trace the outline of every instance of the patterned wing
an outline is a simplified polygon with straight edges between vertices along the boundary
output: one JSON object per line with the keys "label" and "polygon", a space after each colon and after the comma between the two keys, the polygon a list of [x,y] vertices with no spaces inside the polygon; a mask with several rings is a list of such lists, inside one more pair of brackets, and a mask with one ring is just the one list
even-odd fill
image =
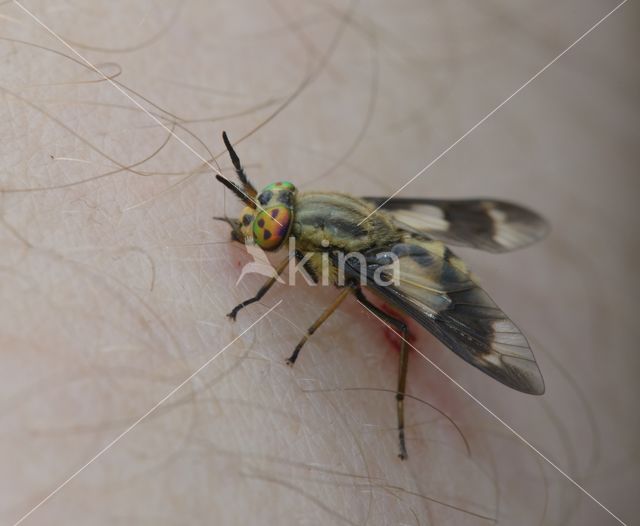
{"label": "patterned wing", "polygon": [[[386,301],[408,314],[433,334],[444,344],[465,360],[500,382],[525,393],[540,394],[544,393],[544,381],[526,338],[514,324],[475,281],[463,262],[439,241],[430,241],[407,234],[402,242],[392,247],[371,250],[364,254],[364,259],[348,258],[345,263],[345,275],[359,280],[361,269],[366,279],[366,286]],[[392,283],[394,266],[398,280]]]}
{"label": "patterned wing", "polygon": [[[405,231],[443,241],[448,244],[475,248],[497,253],[519,249],[529,245],[545,237],[549,230],[547,222],[534,212],[515,204],[503,201],[487,199],[470,199],[454,200],[395,198],[388,201],[382,209],[391,215],[399,228]],[[381,205],[386,199],[366,197],[364,200],[376,206]]]}

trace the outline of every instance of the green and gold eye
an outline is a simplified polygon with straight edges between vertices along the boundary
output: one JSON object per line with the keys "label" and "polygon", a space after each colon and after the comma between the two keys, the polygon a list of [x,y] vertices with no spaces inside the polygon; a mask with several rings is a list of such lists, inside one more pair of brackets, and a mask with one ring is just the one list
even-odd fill
{"label": "green and gold eye", "polygon": [[264,208],[281,205],[288,209],[292,209],[294,204],[295,195],[297,191],[294,185],[289,182],[277,182],[268,185],[258,194],[257,199],[260,206]]}
{"label": "green and gold eye", "polygon": [[254,208],[247,206],[242,211],[239,220],[240,232],[242,236],[242,240],[248,239],[252,237],[252,226],[255,216],[256,211]]}
{"label": "green and gold eye", "polygon": [[288,236],[292,223],[293,212],[280,204],[279,206],[271,207],[259,212],[256,217],[253,223],[253,237],[257,245],[266,250],[275,250],[283,243]]}
{"label": "green and gold eye", "polygon": [[265,250],[275,250],[286,240],[292,227],[295,203],[296,189],[291,182],[277,182],[268,185],[257,195],[257,201],[260,207],[257,211],[252,226],[253,237],[256,244]]}

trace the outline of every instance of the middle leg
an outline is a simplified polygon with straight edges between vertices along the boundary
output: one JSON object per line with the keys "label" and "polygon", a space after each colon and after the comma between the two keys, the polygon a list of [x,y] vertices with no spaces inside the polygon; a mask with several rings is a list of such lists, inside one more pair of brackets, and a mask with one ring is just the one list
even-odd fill
{"label": "middle leg", "polygon": [[344,300],[352,290],[350,287],[345,287],[336,299],[323,313],[307,330],[307,332],[297,345],[294,350],[291,356],[287,359],[286,363],[291,366],[294,364],[301,349],[311,335],[321,326],[323,322],[327,320]]}

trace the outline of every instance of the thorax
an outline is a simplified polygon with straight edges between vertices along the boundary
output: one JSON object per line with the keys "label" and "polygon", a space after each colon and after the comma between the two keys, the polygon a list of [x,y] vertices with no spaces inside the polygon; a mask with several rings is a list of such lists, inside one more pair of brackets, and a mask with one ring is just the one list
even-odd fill
{"label": "thorax", "polygon": [[372,205],[360,199],[344,194],[321,192],[309,192],[297,195],[292,233],[296,241],[296,249],[303,252],[316,251],[339,250],[349,252],[358,252],[380,246],[385,246],[399,241],[400,235],[388,215],[380,210],[368,217],[374,209]]}

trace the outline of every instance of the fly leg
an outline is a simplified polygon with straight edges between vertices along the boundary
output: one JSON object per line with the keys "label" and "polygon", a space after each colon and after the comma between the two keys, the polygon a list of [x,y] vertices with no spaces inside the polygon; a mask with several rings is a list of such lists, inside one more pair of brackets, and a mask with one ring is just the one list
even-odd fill
{"label": "fly leg", "polygon": [[307,330],[307,332],[296,346],[291,356],[287,359],[286,363],[291,366],[294,364],[301,349],[308,339],[330,316],[344,300],[352,290],[350,287],[345,287],[336,299],[322,314]]}
{"label": "fly leg", "polygon": [[286,268],[290,260],[290,256],[289,256],[279,264],[275,269],[274,275],[260,288],[255,296],[246,300],[234,307],[232,311],[226,315],[235,321],[237,315],[240,310],[247,306],[260,300],[274,284],[282,273]]}
{"label": "fly leg", "polygon": [[354,293],[358,301],[380,318],[387,322],[401,332],[401,341],[399,370],[398,385],[396,393],[398,430],[399,436],[399,457],[403,460],[407,458],[404,430],[404,400],[408,367],[408,349],[406,344],[408,333],[408,327],[403,321],[393,317],[380,309],[369,301],[362,291],[360,287],[354,289]]}

